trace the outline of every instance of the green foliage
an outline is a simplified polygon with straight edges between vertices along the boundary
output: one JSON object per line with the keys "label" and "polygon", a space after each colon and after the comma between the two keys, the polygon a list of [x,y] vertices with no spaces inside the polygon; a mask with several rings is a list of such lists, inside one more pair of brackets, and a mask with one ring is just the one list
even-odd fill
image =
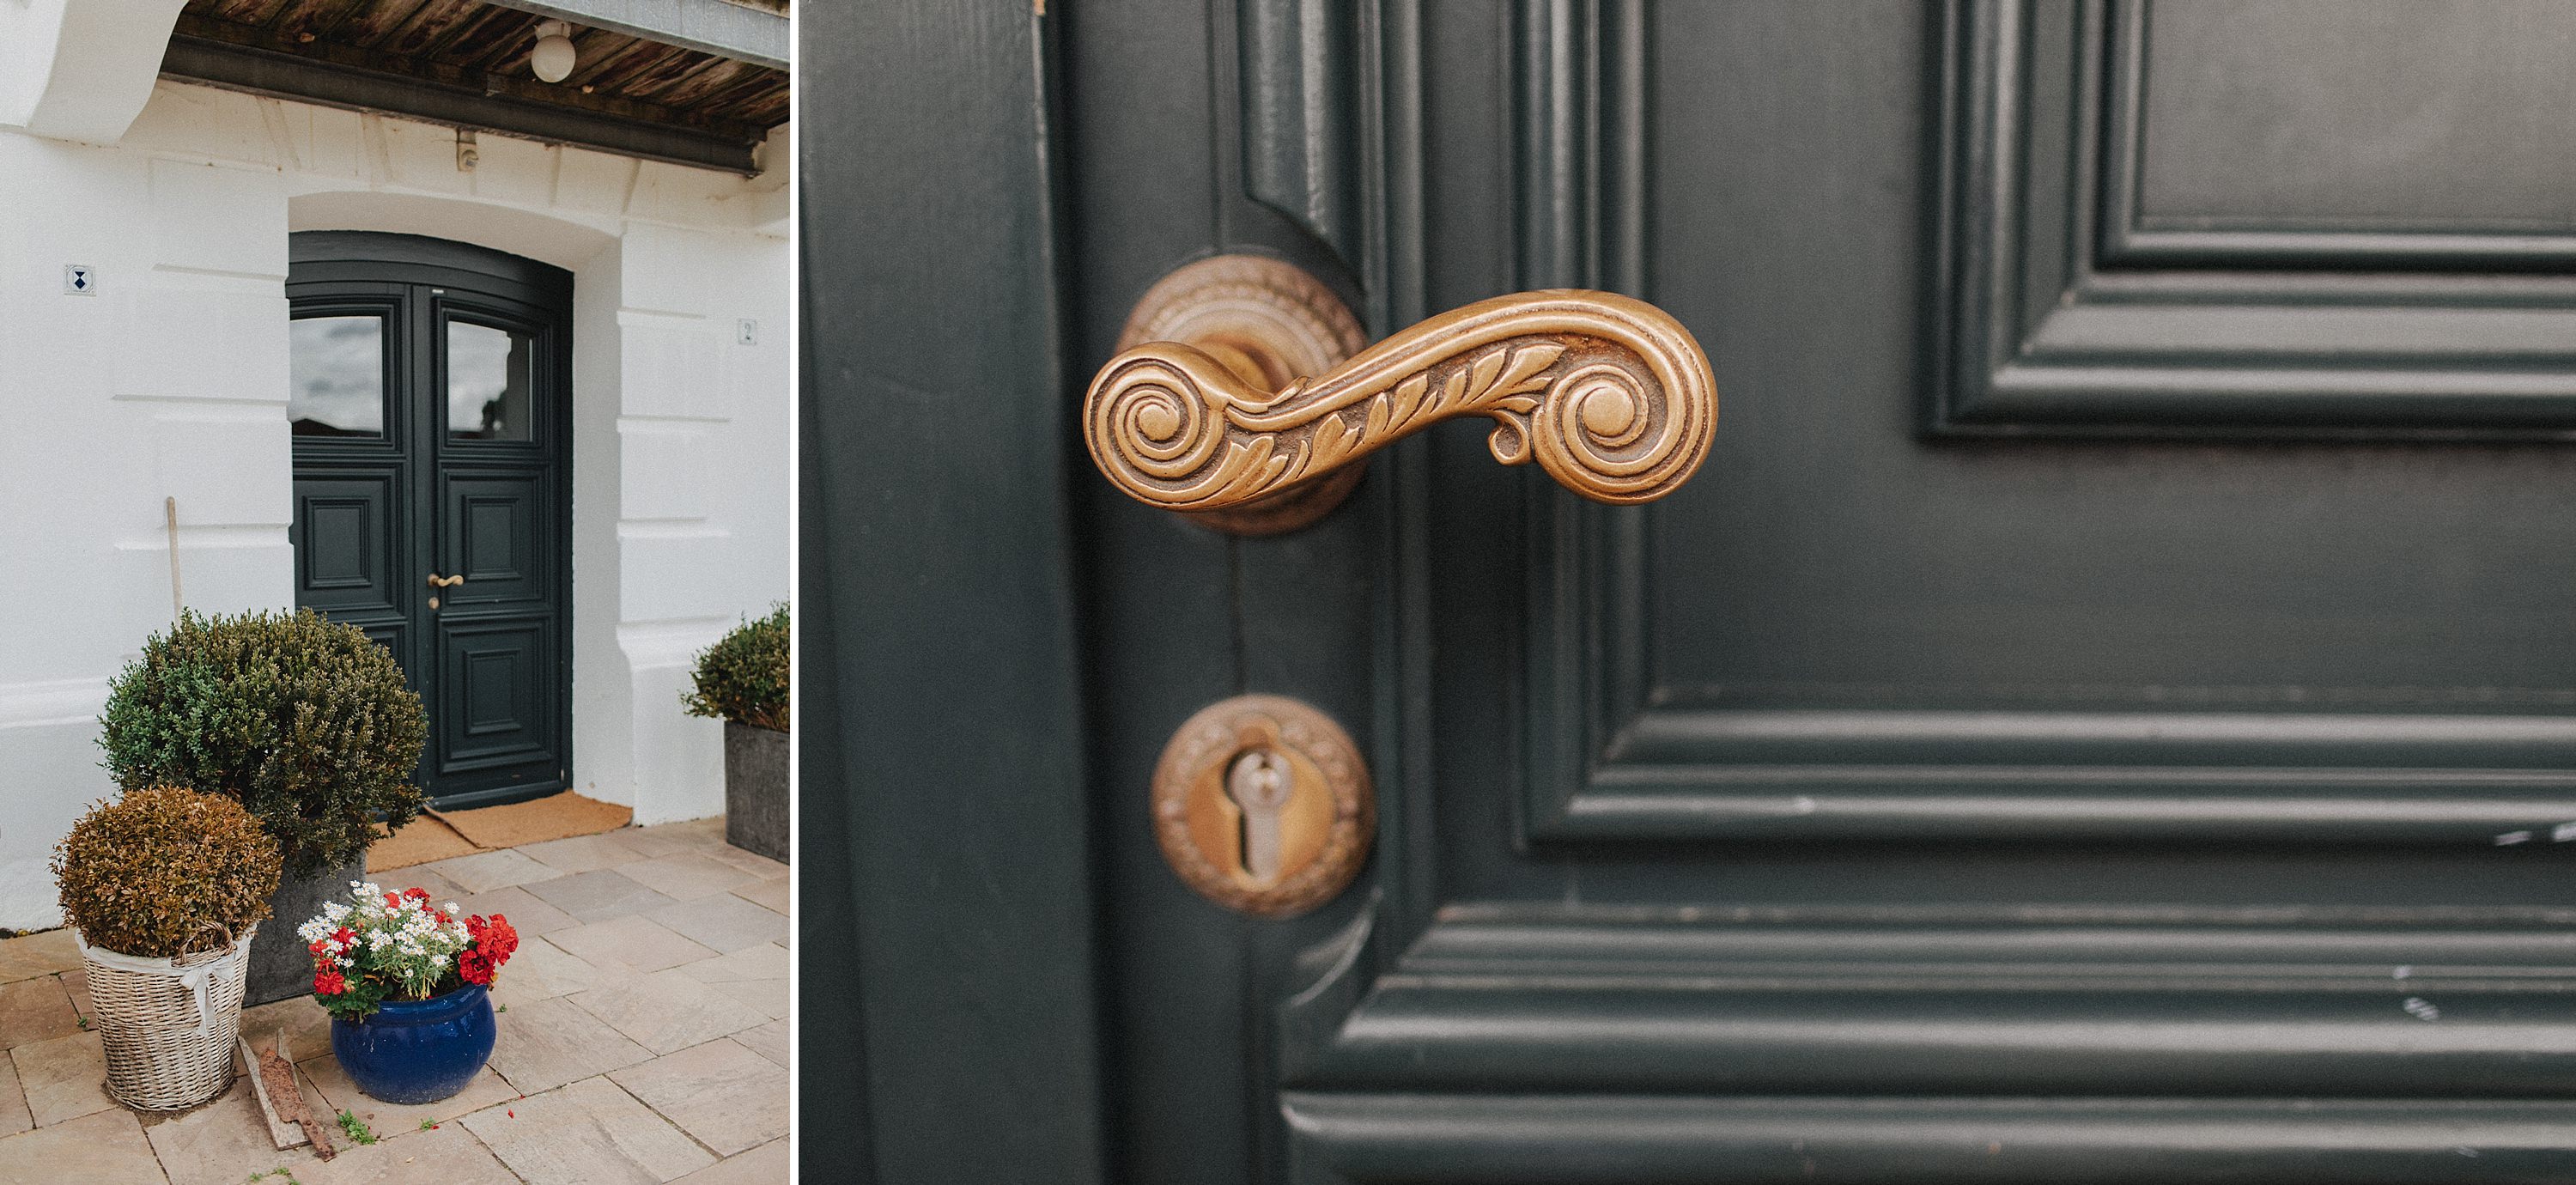
{"label": "green foliage", "polygon": [[763,618],[745,622],[698,656],[693,675],[695,690],[683,694],[682,701],[688,713],[782,732],[789,730],[789,610],[782,602]]}
{"label": "green foliage", "polygon": [[237,936],[249,925],[267,917],[282,865],[278,845],[249,813],[230,799],[175,786],[154,786],[131,790],[120,799],[95,805],[56,846],[52,866],[64,911],[89,945],[128,955],[158,959],[220,946],[222,938],[206,924],[219,923]]}
{"label": "green foliage", "polygon": [[185,615],[168,635],[155,635],[114,682],[102,718],[105,765],[123,787],[175,783],[235,798],[278,838],[290,873],[309,875],[356,858],[374,838],[377,819],[397,828],[417,817],[424,803],[420,789],[412,784],[425,738],[425,715],[390,653],[353,626],[330,622],[307,609],[290,614],[263,612],[234,617]]}
{"label": "green foliage", "polygon": [[347,1110],[342,1110],[337,1113],[337,1121],[346,1136],[358,1145],[373,1145],[380,1140],[363,1121]]}

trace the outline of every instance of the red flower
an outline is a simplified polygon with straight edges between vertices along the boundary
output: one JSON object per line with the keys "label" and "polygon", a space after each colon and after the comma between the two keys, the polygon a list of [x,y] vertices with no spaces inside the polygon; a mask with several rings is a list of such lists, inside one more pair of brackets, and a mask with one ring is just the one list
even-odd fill
{"label": "red flower", "polygon": [[308,946],[309,952],[317,956],[323,955],[331,945],[331,940],[327,938],[317,939]]}
{"label": "red flower", "polygon": [[[474,915],[466,918],[466,933],[474,936],[474,951],[468,952],[487,965],[482,970],[485,982],[518,951],[518,928],[510,924],[510,917]],[[465,973],[459,962],[459,974]]]}
{"label": "red flower", "polygon": [[317,972],[314,982],[314,989],[317,994],[326,995],[335,995],[343,993],[346,989],[345,977],[338,971]]}
{"label": "red flower", "polygon": [[354,932],[350,927],[341,926],[330,936],[330,941],[337,944],[347,944],[354,941]]}
{"label": "red flower", "polygon": [[415,886],[402,891],[401,896],[415,901],[426,902],[430,899],[430,895],[425,889]]}
{"label": "red flower", "polygon": [[387,909],[399,909],[401,899],[399,894],[389,892],[384,894],[384,901]]}

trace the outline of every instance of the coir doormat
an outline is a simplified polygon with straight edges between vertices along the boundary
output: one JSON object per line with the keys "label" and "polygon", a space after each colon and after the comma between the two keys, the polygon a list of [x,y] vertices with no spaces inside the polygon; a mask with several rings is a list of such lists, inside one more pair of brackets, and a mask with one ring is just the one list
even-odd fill
{"label": "coir doormat", "polygon": [[417,820],[377,842],[368,850],[368,871],[381,872],[473,853],[619,829],[631,822],[631,808],[594,800],[568,791],[543,798],[506,805],[449,812],[428,810]]}

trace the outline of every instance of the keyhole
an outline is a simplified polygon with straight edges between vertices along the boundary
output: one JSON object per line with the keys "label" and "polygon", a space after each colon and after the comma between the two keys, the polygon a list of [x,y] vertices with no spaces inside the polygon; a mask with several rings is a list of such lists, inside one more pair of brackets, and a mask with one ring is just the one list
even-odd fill
{"label": "keyhole", "polygon": [[1242,870],[1255,881],[1266,884],[1278,875],[1280,858],[1280,815],[1292,791],[1289,767],[1280,755],[1264,748],[1245,752],[1234,761],[1227,774],[1227,794],[1240,809],[1238,854]]}

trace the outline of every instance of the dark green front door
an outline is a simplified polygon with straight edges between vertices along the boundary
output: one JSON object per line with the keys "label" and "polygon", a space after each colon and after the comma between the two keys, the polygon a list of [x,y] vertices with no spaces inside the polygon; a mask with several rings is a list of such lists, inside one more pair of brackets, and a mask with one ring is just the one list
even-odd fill
{"label": "dark green front door", "polygon": [[569,784],[569,272],[497,252],[414,236],[310,231],[293,236],[290,283],[295,495],[296,603],[365,629],[394,652],[425,704],[431,729],[419,778],[435,804],[449,809],[531,797]]}
{"label": "dark green front door", "polygon": [[[805,1151],[807,1172],[872,1167],[881,1181],[1222,1182],[2546,1181],[2576,1176],[2576,231],[2566,168],[2576,7],[2266,2],[1838,4],[1168,0],[958,28],[817,14],[807,24],[808,321],[804,688],[825,735],[805,742],[805,1099],[870,1117],[855,1143]],[[1143,290],[1190,259],[1244,250],[1290,258],[1343,291],[1377,335],[1500,291],[1574,285],[1635,293],[1686,322],[1713,358],[1722,401],[1715,450],[1693,485],[1649,508],[1597,508],[1489,457],[1482,431],[1453,425],[1381,455],[1349,505],[1298,535],[1232,540],[1126,500],[1089,469],[1072,411]],[[1358,736],[1380,789],[1375,860],[1340,901],[1290,922],[1229,915],[1183,888],[1156,848],[1146,788],[1170,732],[1204,704],[1245,691],[1305,698]]]}

